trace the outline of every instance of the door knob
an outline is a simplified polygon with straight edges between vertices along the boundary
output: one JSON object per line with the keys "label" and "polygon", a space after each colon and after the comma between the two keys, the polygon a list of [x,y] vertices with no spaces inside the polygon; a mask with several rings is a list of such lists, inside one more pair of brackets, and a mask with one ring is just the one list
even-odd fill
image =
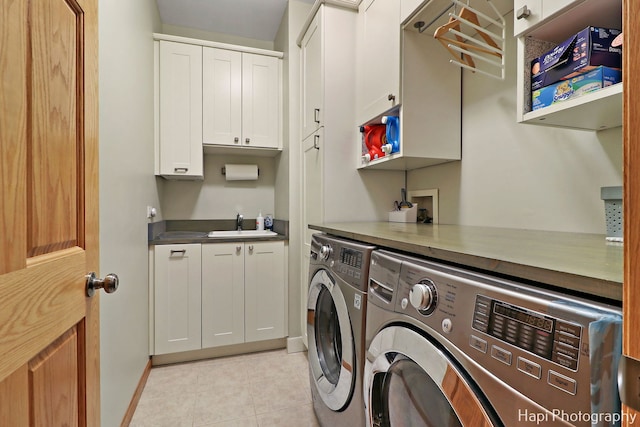
{"label": "door knob", "polygon": [[85,277],[87,278],[86,285],[86,293],[88,297],[92,297],[97,289],[103,288],[106,293],[112,293],[116,291],[118,287],[119,283],[119,279],[117,275],[112,273],[106,275],[104,279],[101,279],[96,276],[95,272],[91,272]]}

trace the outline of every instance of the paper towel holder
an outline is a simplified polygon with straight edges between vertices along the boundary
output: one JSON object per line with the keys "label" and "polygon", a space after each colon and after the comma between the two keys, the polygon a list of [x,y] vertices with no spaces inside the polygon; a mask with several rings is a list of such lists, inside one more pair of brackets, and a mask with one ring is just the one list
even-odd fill
{"label": "paper towel holder", "polygon": [[[222,175],[226,175],[226,167],[222,167],[221,169],[221,173]],[[258,167],[257,169],[257,173],[259,177],[259,175],[260,171]]]}

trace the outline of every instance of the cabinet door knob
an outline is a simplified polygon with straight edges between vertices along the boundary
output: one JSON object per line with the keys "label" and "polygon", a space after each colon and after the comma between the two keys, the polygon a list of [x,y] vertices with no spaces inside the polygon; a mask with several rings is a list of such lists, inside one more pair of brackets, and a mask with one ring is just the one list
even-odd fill
{"label": "cabinet door knob", "polygon": [[531,14],[531,10],[529,9],[528,9],[527,5],[524,5],[524,6],[520,8],[517,10],[517,14],[516,16],[518,20],[523,19],[524,17],[524,19],[528,18]]}
{"label": "cabinet door knob", "polygon": [[102,279],[98,278],[94,272],[90,272],[86,277],[86,294],[88,297],[92,297],[97,289],[104,289],[106,293],[112,293],[116,291],[118,287],[119,283],[119,279],[117,275],[112,273],[108,274]]}
{"label": "cabinet door knob", "polygon": [[234,137],[234,143],[238,143],[239,141],[239,137]]}
{"label": "cabinet door knob", "polygon": [[246,138],[245,141],[246,144],[249,144],[250,142],[250,138]]}
{"label": "cabinet door knob", "polygon": [[237,246],[236,247],[236,252],[240,252],[241,250],[241,246],[239,245]]}
{"label": "cabinet door knob", "polygon": [[391,101],[395,101],[396,98],[395,95],[391,94],[388,95],[388,100]]}
{"label": "cabinet door knob", "polygon": [[248,249],[250,250],[248,251],[253,251],[254,248],[253,245],[249,245]]}

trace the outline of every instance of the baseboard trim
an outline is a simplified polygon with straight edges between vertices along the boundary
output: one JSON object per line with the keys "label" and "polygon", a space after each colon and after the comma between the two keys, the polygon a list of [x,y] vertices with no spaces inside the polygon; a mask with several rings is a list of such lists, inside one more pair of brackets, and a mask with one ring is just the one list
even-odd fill
{"label": "baseboard trim", "polygon": [[147,381],[152,367],[152,362],[150,357],[145,367],[136,389],[122,421],[121,427],[128,427],[131,422],[136,409],[145,386]]}
{"label": "baseboard trim", "polygon": [[290,353],[302,352],[307,351],[307,347],[305,345],[302,337],[300,336],[301,337],[296,337],[288,338],[287,341],[287,352]]}

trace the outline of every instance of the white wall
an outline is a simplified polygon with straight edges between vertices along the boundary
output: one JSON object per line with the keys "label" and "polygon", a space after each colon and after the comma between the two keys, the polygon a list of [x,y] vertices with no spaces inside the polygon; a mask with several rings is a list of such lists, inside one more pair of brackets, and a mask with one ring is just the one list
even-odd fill
{"label": "white wall", "polygon": [[[275,179],[274,158],[262,157],[204,154],[204,181],[164,181],[161,199],[161,208],[164,219],[182,220],[199,219],[235,219],[237,213],[243,214],[246,219],[257,217],[260,210],[263,215],[274,214],[274,185]],[[226,181],[221,172],[222,167],[226,164],[257,164],[259,169],[259,178],[254,181]]]}
{"label": "white wall", "polygon": [[148,345],[148,260],[146,205],[158,206],[159,198],[153,171],[153,54],[152,33],[160,28],[160,21],[155,0],[111,0],[99,2],[100,166],[100,217],[101,275],[111,272],[118,273],[121,285],[115,294],[100,296],[101,321],[101,421],[103,426],[116,426],[120,425],[149,358]]}
{"label": "white wall", "polygon": [[228,34],[213,32],[178,26],[166,24],[162,24],[162,33],[178,36],[191,38],[218,42],[252,47],[261,49],[274,50],[274,46],[273,42],[248,38]]}
{"label": "white wall", "polygon": [[[440,188],[440,223],[596,233],[604,234],[606,230],[603,203],[600,199],[600,187],[622,185],[622,137],[621,128],[597,132],[569,130],[516,123],[516,45],[514,37],[507,37],[506,59],[508,67],[506,81],[500,81],[463,71],[463,126],[462,161],[408,172],[408,188],[412,190]],[[508,24],[507,34],[512,34],[513,15],[509,13],[505,17]]]}

